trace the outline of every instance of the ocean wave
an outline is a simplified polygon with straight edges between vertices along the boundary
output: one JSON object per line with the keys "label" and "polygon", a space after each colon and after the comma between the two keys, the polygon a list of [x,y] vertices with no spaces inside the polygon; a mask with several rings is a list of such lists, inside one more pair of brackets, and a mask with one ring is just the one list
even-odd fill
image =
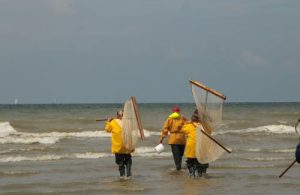
{"label": "ocean wave", "polygon": [[0,125],[0,138],[3,137],[5,137],[11,134],[17,133],[17,131],[11,126],[9,122],[1,122]]}
{"label": "ocean wave", "polygon": [[54,148],[46,146],[44,147],[39,146],[35,147],[31,147],[27,148],[28,147],[19,148],[4,150],[0,151],[0,155],[3,154],[9,154],[19,152],[31,152],[35,151],[39,152],[51,149],[52,151],[54,150],[58,150],[58,148]]}
{"label": "ocean wave", "polygon": [[248,158],[244,158],[244,160],[253,161],[282,161],[295,159],[291,157],[250,157]]}
{"label": "ocean wave", "polygon": [[156,157],[160,158],[165,157],[171,157],[172,155],[172,153],[170,152],[164,152],[160,153],[159,154],[157,153],[134,153],[133,156],[142,157]]}
{"label": "ocean wave", "polygon": [[216,132],[214,133],[215,135],[230,134],[241,134],[258,133],[265,133],[282,134],[288,134],[295,133],[295,130],[293,126],[281,125],[265,125],[267,126],[263,126],[252,128],[250,128],[238,130],[229,130]]}
{"label": "ocean wave", "polygon": [[0,170],[0,176],[5,176],[3,177],[12,176],[27,176],[39,173],[35,171],[5,171],[1,172]]}
{"label": "ocean wave", "polygon": [[22,135],[22,136],[19,137],[15,136],[11,136],[3,138],[0,138],[0,144],[37,144],[35,143],[50,145],[48,144],[53,144],[57,143],[60,139],[56,137],[30,137]]}
{"label": "ocean wave", "polygon": [[263,148],[250,148],[248,149],[236,149],[236,151],[249,152],[260,152],[275,153],[294,153],[295,151],[294,147],[293,149],[279,149]]}
{"label": "ocean wave", "polygon": [[34,156],[5,156],[1,158],[0,157],[0,162],[12,162],[31,161],[50,161],[54,160],[71,159],[95,159],[105,157],[113,156],[112,154],[106,153],[92,153],[88,152],[86,153],[80,153],[70,154],[54,155],[54,154]]}
{"label": "ocean wave", "polygon": [[156,136],[160,136],[161,134],[161,132],[152,131],[146,130],[144,128],[144,131],[145,137],[149,137],[155,135]]}
{"label": "ocean wave", "polygon": [[154,148],[155,147],[139,147],[135,149],[135,153],[140,153],[138,154],[147,153],[152,153],[156,152]]}
{"label": "ocean wave", "polygon": [[5,156],[1,158],[0,157],[0,162],[12,162],[29,161],[41,161],[54,160],[58,160],[63,158],[63,156],[59,155],[42,155],[38,156],[33,156],[35,157],[27,156]]}
{"label": "ocean wave", "polygon": [[[51,161],[55,160],[72,159],[96,159],[110,157],[114,157],[114,154],[110,153],[99,153],[88,152],[84,153],[80,153],[66,154],[57,155],[53,154],[34,156],[24,156],[20,155],[16,156],[9,156],[5,155],[1,156],[0,161],[0,162],[4,163],[11,162],[32,161]],[[155,152],[143,152],[146,151],[150,151],[150,149],[138,149],[132,154],[133,158],[134,156],[139,157],[168,157],[172,156],[171,152],[163,152],[159,154]]]}
{"label": "ocean wave", "polygon": [[134,154],[133,152],[133,156],[146,157],[168,157],[172,156],[172,153],[171,152],[167,152],[157,153],[154,148],[155,147],[138,147],[137,149],[136,147]]}
{"label": "ocean wave", "polygon": [[[33,144],[37,143],[42,144],[54,144],[61,140],[61,139],[70,138],[110,138],[111,134],[107,133],[104,131],[92,131],[72,132],[59,132],[39,133],[27,133],[14,131],[14,133],[12,134],[8,134],[4,137],[0,137],[0,144]],[[151,136],[151,132],[147,131],[147,133],[145,133],[145,137],[147,137]]]}
{"label": "ocean wave", "polygon": [[[55,132],[57,131],[52,132],[38,133],[33,133],[19,132],[12,127],[9,122],[2,122],[4,123],[0,123],[0,144],[36,144],[36,143],[49,145],[50,144],[54,144],[58,142],[62,139],[67,138],[110,138],[112,135],[102,130],[100,131],[92,131],[70,132]],[[154,132],[146,130],[144,130],[145,137],[149,137],[153,135],[160,135],[160,133],[158,132]]]}
{"label": "ocean wave", "polygon": [[210,165],[211,168],[220,169],[250,169],[257,168],[255,169],[266,168],[270,168],[279,167],[276,165],[272,164],[264,165],[266,164],[262,165],[249,165],[233,164],[223,164],[221,165]]}
{"label": "ocean wave", "polygon": [[274,150],[274,152],[279,153],[294,153],[295,152],[295,148],[291,149],[278,149]]}

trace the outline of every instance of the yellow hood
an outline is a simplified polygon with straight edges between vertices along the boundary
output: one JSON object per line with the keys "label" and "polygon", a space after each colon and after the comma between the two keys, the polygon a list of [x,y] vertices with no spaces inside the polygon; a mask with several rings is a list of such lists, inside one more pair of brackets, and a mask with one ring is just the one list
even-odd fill
{"label": "yellow hood", "polygon": [[176,118],[180,118],[181,116],[179,113],[175,112],[173,113],[170,115],[169,114],[169,118],[176,119]]}

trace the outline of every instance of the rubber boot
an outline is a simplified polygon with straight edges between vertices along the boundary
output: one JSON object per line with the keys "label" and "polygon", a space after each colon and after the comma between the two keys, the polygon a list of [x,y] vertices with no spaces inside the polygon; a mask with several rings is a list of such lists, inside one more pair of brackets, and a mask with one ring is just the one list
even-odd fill
{"label": "rubber boot", "polygon": [[197,169],[197,175],[199,178],[202,177],[202,169]]}
{"label": "rubber boot", "polygon": [[208,166],[209,168],[209,164],[202,164],[202,174],[204,178],[208,178],[207,171]]}
{"label": "rubber boot", "polygon": [[129,158],[127,163],[126,166],[127,177],[131,177],[131,170],[132,160],[130,159]]}
{"label": "rubber boot", "polygon": [[203,169],[201,165],[197,164],[196,167],[197,175],[199,178],[202,177]]}
{"label": "rubber boot", "polygon": [[186,161],[186,166],[189,172],[189,176],[191,177],[195,177],[194,173],[193,164],[192,160],[188,158]]}
{"label": "rubber boot", "polygon": [[208,174],[205,172],[207,172],[207,168],[204,168],[202,172],[202,174],[204,178],[208,178]]}
{"label": "rubber boot", "polygon": [[195,171],[193,166],[192,166],[188,168],[190,176],[189,174],[189,176],[193,178],[195,177]]}
{"label": "rubber boot", "polygon": [[125,175],[125,167],[123,163],[120,163],[119,166],[120,177],[124,177]]}

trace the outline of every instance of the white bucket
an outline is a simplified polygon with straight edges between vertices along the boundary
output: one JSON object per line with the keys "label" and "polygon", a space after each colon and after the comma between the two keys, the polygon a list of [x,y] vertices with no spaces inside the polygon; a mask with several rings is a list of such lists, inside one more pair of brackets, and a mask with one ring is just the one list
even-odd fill
{"label": "white bucket", "polygon": [[161,144],[159,144],[154,148],[157,153],[162,153],[160,152],[164,151],[164,147],[163,144],[159,143]]}

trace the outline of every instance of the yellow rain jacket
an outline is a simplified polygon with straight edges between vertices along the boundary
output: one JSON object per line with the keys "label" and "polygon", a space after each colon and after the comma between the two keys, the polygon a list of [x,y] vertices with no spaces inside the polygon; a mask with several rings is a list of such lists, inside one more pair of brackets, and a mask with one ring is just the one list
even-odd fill
{"label": "yellow rain jacket", "polygon": [[189,124],[185,124],[182,129],[182,133],[184,133],[187,137],[185,148],[185,153],[184,153],[186,158],[196,158],[195,150],[196,146],[196,128],[198,124],[196,123],[187,123]]}
{"label": "yellow rain jacket", "polygon": [[165,122],[163,126],[161,137],[164,138],[170,133],[168,144],[175,144],[184,145],[185,143],[185,137],[181,130],[183,126],[186,122],[181,116],[179,113],[175,112],[171,114]]}
{"label": "yellow rain jacket", "polygon": [[129,154],[133,152],[133,151],[127,149],[123,146],[122,135],[122,129],[117,120],[118,119],[113,119],[113,120],[109,122],[107,120],[105,127],[106,132],[111,133],[112,133],[111,139],[112,145],[111,149],[112,153],[127,154]]}

